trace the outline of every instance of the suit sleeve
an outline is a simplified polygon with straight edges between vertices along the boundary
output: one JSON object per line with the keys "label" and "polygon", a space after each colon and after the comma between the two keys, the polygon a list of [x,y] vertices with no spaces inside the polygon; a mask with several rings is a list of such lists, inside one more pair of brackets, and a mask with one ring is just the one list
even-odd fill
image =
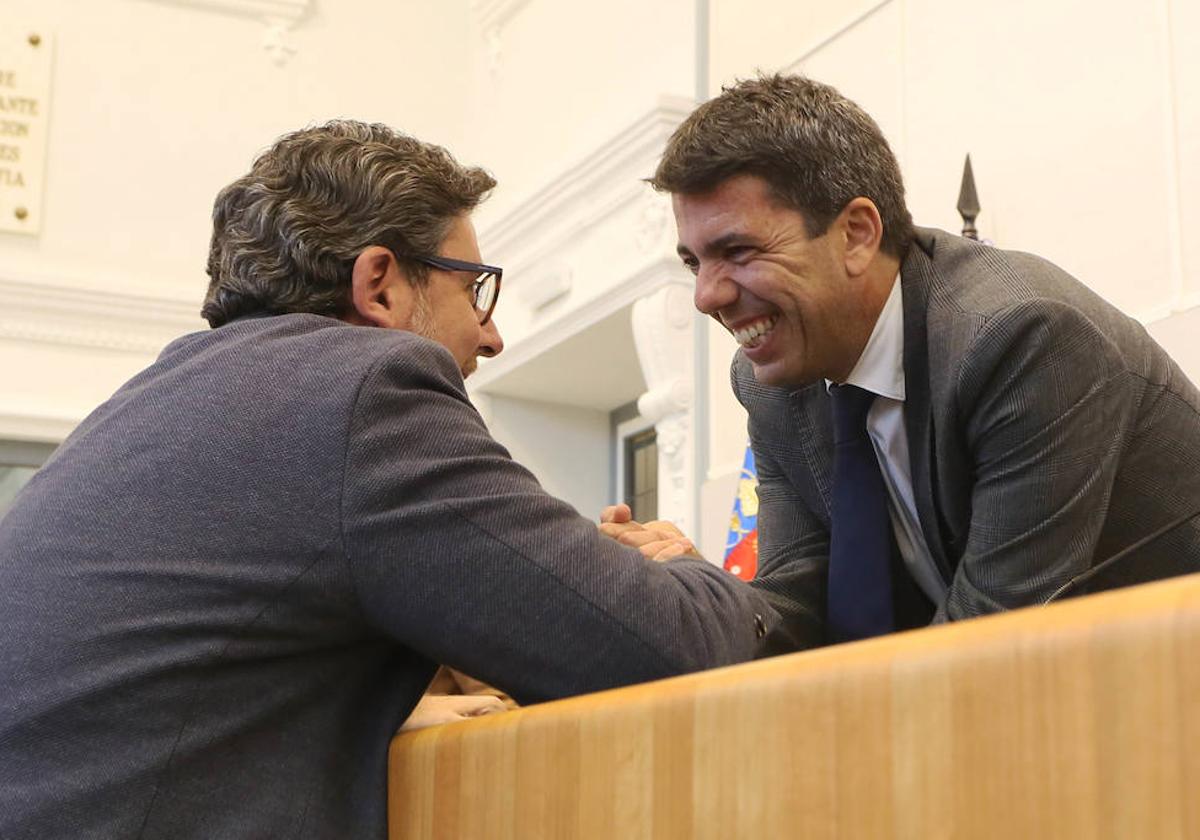
{"label": "suit sleeve", "polygon": [[596,525],[550,495],[492,439],[465,394],[454,362],[442,348],[425,341],[407,343],[376,365],[361,387],[349,433],[342,508],[345,552],[368,623],[430,660],[454,667],[501,688],[525,704],[752,659],[778,618],[765,599],[744,583],[700,559],[687,558],[660,565],[600,534]]}
{"label": "suit sleeve", "polygon": [[1046,301],[1023,302],[992,318],[978,334],[957,378],[958,407],[974,472],[969,533],[965,550],[935,621],[957,619],[1040,603],[1065,581],[1090,567],[1107,513],[1115,477],[1140,392],[1135,375],[1126,369],[1120,353],[1099,327],[1072,306]]}
{"label": "suit sleeve", "polygon": [[753,398],[741,388],[737,371],[738,361],[736,357],[731,372],[731,383],[734,393],[750,413],[749,432],[758,480],[758,571],[750,584],[765,596],[783,619],[768,639],[761,655],[776,655],[819,646],[825,643],[824,623],[829,543],[828,530],[784,473],[770,449],[772,435],[761,427],[758,412],[751,409]]}

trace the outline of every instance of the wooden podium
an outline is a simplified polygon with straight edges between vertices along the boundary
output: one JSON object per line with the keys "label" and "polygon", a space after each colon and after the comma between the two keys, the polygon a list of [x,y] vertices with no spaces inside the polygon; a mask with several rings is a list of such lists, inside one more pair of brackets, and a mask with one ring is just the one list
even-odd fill
{"label": "wooden podium", "polygon": [[398,736],[390,752],[389,837],[530,840],[537,838],[871,838],[1200,838],[1200,574],[1055,604],[595,694]]}

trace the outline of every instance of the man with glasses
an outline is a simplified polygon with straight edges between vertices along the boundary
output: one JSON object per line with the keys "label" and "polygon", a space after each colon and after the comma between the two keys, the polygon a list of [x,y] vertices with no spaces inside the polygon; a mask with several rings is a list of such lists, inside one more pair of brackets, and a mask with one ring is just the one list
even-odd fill
{"label": "man with glasses", "polygon": [[779,617],[754,590],[695,557],[658,565],[599,533],[596,526],[551,496],[493,440],[463,390],[463,375],[503,347],[493,316],[502,272],[482,262],[469,214],[495,183],[483,170],[458,165],[445,150],[381,127],[340,121],[284,136],[216,199],[204,315],[215,329],[182,337],[82,423],[16,500],[0,529],[0,835],[8,840],[51,837],[384,837],[387,745],[442,662],[495,684],[524,704],[750,659]]}

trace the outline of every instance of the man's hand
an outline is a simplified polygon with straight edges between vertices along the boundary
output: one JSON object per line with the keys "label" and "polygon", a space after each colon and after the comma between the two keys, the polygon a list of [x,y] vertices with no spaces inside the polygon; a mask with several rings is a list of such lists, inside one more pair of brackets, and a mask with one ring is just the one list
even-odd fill
{"label": "man's hand", "polygon": [[638,548],[645,557],[662,562],[684,554],[698,555],[694,545],[673,523],[663,520],[657,520],[643,524],[633,520],[631,510],[626,503],[605,507],[601,513],[599,528],[601,532],[625,545]]}
{"label": "man's hand", "polygon": [[492,713],[507,711],[504,702],[497,697],[489,695],[439,695],[425,694],[401,727],[399,731],[404,732],[468,719]]}

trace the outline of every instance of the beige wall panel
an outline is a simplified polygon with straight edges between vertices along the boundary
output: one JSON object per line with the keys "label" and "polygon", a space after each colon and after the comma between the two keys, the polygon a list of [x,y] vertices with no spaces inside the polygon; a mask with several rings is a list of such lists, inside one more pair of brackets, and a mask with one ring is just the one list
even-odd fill
{"label": "beige wall panel", "polygon": [[757,70],[772,71],[789,66],[808,54],[849,25],[881,4],[881,0],[846,0],[838,3],[818,2],[780,2],[776,0],[710,0],[710,92],[716,94],[722,85],[735,79],[754,75]]}
{"label": "beige wall panel", "polygon": [[901,0],[876,5],[869,13],[857,19],[854,24],[801,59],[789,71],[802,73],[815,79],[832,85],[863,108],[876,120],[904,169],[904,64],[902,30],[904,4]]}
{"label": "beige wall panel", "polygon": [[708,328],[708,358],[710,415],[709,420],[710,439],[709,462],[710,477],[740,468],[745,445],[747,440],[746,413],[733,395],[730,385],[730,366],[738,345],[727,330],[716,322],[710,319],[706,321]]}
{"label": "beige wall panel", "polygon": [[1032,251],[1055,261],[1117,305],[1135,316],[1161,306],[1173,293],[1170,212],[1173,173],[1167,160],[1169,122],[1165,36],[1157,14],[1147,14],[1140,6],[1082,0],[1016,0],[1006,3],[954,0],[906,0],[906,173],[915,220],[956,229],[955,203],[964,153],[971,152],[983,209],[979,222],[981,233],[1003,247]]}
{"label": "beige wall panel", "polygon": [[701,518],[695,538],[703,555],[713,562],[722,562],[737,484],[748,438],[746,413],[733,394],[730,385],[729,370],[737,345],[728,331],[711,319],[706,319],[708,356],[708,461],[706,475],[698,476]]}
{"label": "beige wall panel", "polygon": [[[693,536],[702,555],[710,561],[722,565],[730,526],[734,501],[737,497],[738,483],[741,477],[739,464],[736,469],[720,472],[710,470],[708,479],[700,485],[700,519],[697,533]],[[742,453],[746,443],[743,432]]]}
{"label": "beige wall panel", "polygon": [[1193,383],[1200,385],[1200,306],[1193,306],[1185,310],[1155,321],[1147,326],[1152,337],[1163,346]]}
{"label": "beige wall panel", "polygon": [[[1175,149],[1179,178],[1180,228],[1182,239],[1182,265],[1184,305],[1200,307],[1200,4],[1193,0],[1168,0],[1168,23],[1172,34],[1171,49],[1173,91],[1175,95],[1178,139]],[[1200,375],[1199,369],[1193,375]]]}

